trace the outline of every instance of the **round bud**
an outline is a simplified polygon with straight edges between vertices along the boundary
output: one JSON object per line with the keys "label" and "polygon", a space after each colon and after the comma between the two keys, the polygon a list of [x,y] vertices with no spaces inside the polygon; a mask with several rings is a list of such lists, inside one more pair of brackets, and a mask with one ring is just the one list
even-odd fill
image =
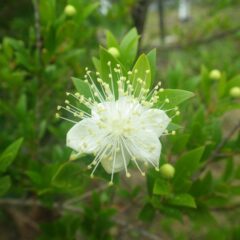
{"label": "round bud", "polygon": [[231,97],[238,98],[240,97],[240,87],[234,86],[236,87],[233,87],[231,88],[229,93]]}
{"label": "round bud", "polygon": [[210,70],[209,77],[210,78],[214,80],[219,80],[221,77],[221,72],[219,70],[215,69],[211,71]]}
{"label": "round bud", "polygon": [[64,12],[67,16],[71,17],[74,16],[77,12],[75,7],[74,6],[69,4],[68,6],[67,4],[64,10]]}
{"label": "round bud", "polygon": [[167,164],[163,164],[160,168],[160,172],[163,177],[168,179],[172,179],[174,176],[175,172],[175,168],[170,164],[166,163]]}
{"label": "round bud", "polygon": [[112,47],[108,49],[108,51],[113,57],[118,58],[120,55],[120,53],[118,49],[114,47]]}

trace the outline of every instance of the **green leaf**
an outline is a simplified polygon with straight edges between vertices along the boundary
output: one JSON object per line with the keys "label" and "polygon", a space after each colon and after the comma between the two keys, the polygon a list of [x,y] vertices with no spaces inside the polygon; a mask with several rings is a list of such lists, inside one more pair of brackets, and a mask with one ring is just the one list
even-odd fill
{"label": "green leaf", "polygon": [[115,47],[115,48],[119,49],[119,45],[116,39],[113,34],[109,31],[106,31],[106,38],[107,44],[107,48]]}
{"label": "green leaf", "polygon": [[177,206],[181,206],[185,207],[196,208],[196,203],[194,199],[190,194],[184,193],[182,194],[180,194],[176,195],[170,199],[168,201],[169,204]]}
{"label": "green leaf", "polygon": [[24,118],[26,116],[27,108],[27,96],[24,94],[23,93],[20,97],[16,106],[16,112],[19,118]]}
{"label": "green leaf", "polygon": [[188,186],[186,185],[186,181],[188,181],[194,172],[198,169],[200,160],[203,154],[205,147],[200,147],[190,151],[185,154],[179,159],[177,161],[175,165],[175,171],[176,169],[175,175],[173,181],[175,190],[178,191],[185,191]]}
{"label": "green leaf", "polygon": [[[109,84],[109,85],[111,89],[111,80],[109,76],[110,72],[112,74],[114,89],[115,96],[117,96],[117,85],[118,75],[114,70],[118,63],[120,65],[123,75],[126,75],[126,71],[124,67],[120,62],[120,61],[113,57],[107,50],[102,47],[100,47],[100,62],[101,66],[100,73],[102,80]],[[111,62],[111,66],[108,66],[108,62]]]}
{"label": "green leaf", "polygon": [[156,72],[156,49],[154,49],[150,51],[147,55],[147,57],[149,61],[151,71],[151,75],[152,81],[153,83],[155,78]]}
{"label": "green leaf", "polygon": [[173,142],[173,147],[172,149],[174,153],[181,153],[185,148],[187,143],[188,143],[190,135],[188,134],[176,134],[178,135],[174,136],[171,138]]}
{"label": "green leaf", "polygon": [[72,82],[73,80],[74,85],[79,93],[85,97],[87,98],[92,97],[91,91],[89,86],[90,85],[86,83],[82,80],[74,77],[72,77]]}
{"label": "green leaf", "polygon": [[39,6],[41,15],[41,19],[44,23],[48,23],[48,24],[54,21],[56,17],[56,0],[43,0],[38,3],[40,3]]}
{"label": "green leaf", "polygon": [[170,122],[167,128],[169,132],[170,131],[177,130],[182,128],[182,126],[181,125]]}
{"label": "green leaf", "polygon": [[133,28],[127,33],[123,39],[120,44],[120,50],[121,62],[124,63],[124,66],[131,67],[136,57],[138,49],[138,42],[139,36],[138,36],[136,28]]}
{"label": "green leaf", "polygon": [[56,172],[52,179],[52,182],[53,186],[60,188],[71,190],[78,190],[83,188],[84,186],[84,178],[82,173],[82,169],[79,166],[79,164],[76,164],[72,162],[67,162],[63,164],[62,164]]}
{"label": "green leaf", "polygon": [[3,176],[5,177],[1,177],[0,180],[0,196],[4,195],[9,189],[11,185],[11,180],[9,176]]}
{"label": "green leaf", "polygon": [[140,213],[139,216],[140,219],[146,222],[148,222],[152,221],[155,215],[155,208],[151,205],[153,204],[147,203],[146,203]]}
{"label": "green leaf", "polygon": [[150,64],[146,55],[145,54],[141,54],[134,66],[132,70],[132,75],[130,76],[130,80],[136,92],[136,96],[137,95],[139,94],[143,84],[138,83],[138,81],[137,81],[139,78],[143,80],[145,83],[145,88],[149,89],[150,88],[152,84],[151,71],[148,73],[145,72],[150,70]]}
{"label": "green leaf", "polygon": [[81,14],[78,15],[81,15],[82,13],[82,20],[86,19],[89,15],[90,15],[98,8],[99,4],[99,2],[94,2],[96,3],[92,3],[87,6],[86,6],[82,9]]}
{"label": "green leaf", "polygon": [[198,179],[194,181],[191,187],[190,192],[194,197],[198,197],[211,193],[213,190],[213,181],[211,172],[208,172],[202,179]]}
{"label": "green leaf", "polygon": [[162,105],[166,98],[170,99],[169,100],[169,103],[167,103],[162,107],[166,109],[172,108],[187,100],[188,99],[193,97],[194,95],[194,93],[188,91],[176,89],[164,89],[164,91],[159,93],[159,99],[157,103],[156,102],[156,107],[158,107]]}
{"label": "green leaf", "polygon": [[95,57],[93,57],[92,60],[93,63],[96,70],[96,71],[101,72],[101,64],[100,60]]}
{"label": "green leaf", "polygon": [[226,95],[229,95],[229,92],[232,87],[240,87],[240,75],[238,75],[234,77],[229,81],[227,82],[226,89]]}
{"label": "green leaf", "polygon": [[163,179],[157,179],[155,182],[153,190],[153,192],[155,195],[159,195],[166,196],[170,194],[171,192],[171,190],[169,182]]}
{"label": "green leaf", "polygon": [[180,210],[177,209],[172,207],[173,206],[169,207],[168,207],[164,205],[165,206],[160,207],[159,209],[161,213],[162,214],[167,216],[167,217],[175,219],[181,222],[183,222],[183,215]]}
{"label": "green leaf", "polygon": [[23,138],[20,138],[14,142],[9,146],[7,148],[1,155],[0,158],[0,172],[5,172],[8,167],[9,166],[10,166],[13,161],[16,157],[23,140]]}
{"label": "green leaf", "polygon": [[34,184],[38,186],[41,186],[42,184],[42,179],[43,177],[41,173],[34,171],[30,171],[32,170],[28,171],[27,170],[26,174],[30,179],[32,182]]}

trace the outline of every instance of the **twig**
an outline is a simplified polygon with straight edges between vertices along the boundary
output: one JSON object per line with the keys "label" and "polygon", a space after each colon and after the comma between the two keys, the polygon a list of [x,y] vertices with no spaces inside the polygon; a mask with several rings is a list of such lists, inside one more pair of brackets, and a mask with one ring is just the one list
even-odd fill
{"label": "twig", "polygon": [[218,33],[207,38],[203,38],[194,40],[191,42],[190,42],[183,44],[179,44],[167,46],[158,47],[159,51],[166,51],[179,50],[183,50],[190,47],[197,45],[203,45],[208,44],[220,39],[228,37],[235,34],[239,31],[240,31],[240,26],[237,27],[223,32]]}
{"label": "twig", "polygon": [[215,150],[210,157],[208,161],[209,162],[213,161],[219,154],[221,150],[224,146],[229,140],[233,135],[240,127],[240,120],[232,129],[228,134],[219,144]]}
{"label": "twig", "polygon": [[233,135],[240,127],[240,122],[238,122],[232,129],[228,134],[218,145],[209,158],[205,163],[200,169],[198,173],[195,177],[195,179],[197,178],[203,173],[207,166],[208,165],[214,161],[216,157],[218,157],[220,153],[221,150]]}
{"label": "twig", "polygon": [[227,206],[217,207],[210,209],[213,211],[222,211],[220,212],[229,211],[235,210],[240,208],[240,204],[239,203],[237,204]]}
{"label": "twig", "polygon": [[108,186],[110,185],[105,184],[94,190],[89,191],[82,195],[78,197],[74,198],[71,199],[66,201],[64,204],[64,206],[68,205],[72,205],[73,204],[81,201],[89,197],[94,193],[92,192],[100,192],[110,187]]}
{"label": "twig", "polygon": [[36,45],[38,53],[38,58],[40,64],[41,62],[41,51],[42,47],[41,32],[40,20],[39,5],[39,1],[37,0],[33,0],[34,15],[35,23],[36,40]]}

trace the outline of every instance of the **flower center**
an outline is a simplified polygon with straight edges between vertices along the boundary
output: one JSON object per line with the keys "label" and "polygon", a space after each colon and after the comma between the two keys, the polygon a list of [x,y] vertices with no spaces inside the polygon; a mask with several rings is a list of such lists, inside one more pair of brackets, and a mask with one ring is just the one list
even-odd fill
{"label": "flower center", "polygon": [[114,118],[113,120],[112,118],[111,125],[111,131],[113,135],[117,137],[122,136],[127,137],[130,132],[132,131],[133,127],[132,127],[130,122],[129,119],[125,118],[120,118],[118,119]]}

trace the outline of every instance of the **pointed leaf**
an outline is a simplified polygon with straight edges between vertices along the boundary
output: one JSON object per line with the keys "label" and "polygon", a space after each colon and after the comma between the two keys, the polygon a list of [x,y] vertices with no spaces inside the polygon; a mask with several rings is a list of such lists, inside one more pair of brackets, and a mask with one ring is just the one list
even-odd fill
{"label": "pointed leaf", "polygon": [[194,199],[190,194],[185,193],[177,195],[170,199],[169,199],[168,203],[172,205],[179,206],[194,208],[197,208],[196,203]]}
{"label": "pointed leaf", "polygon": [[[150,88],[152,84],[152,80],[151,75],[150,66],[147,56],[144,54],[142,54],[138,59],[134,66],[132,71],[132,75],[130,76],[130,80],[136,92],[136,96],[139,94],[143,84],[139,83],[138,80],[139,79],[143,80],[145,84],[145,88],[149,89]],[[150,72],[147,73],[146,71],[150,71]]]}
{"label": "pointed leaf", "polygon": [[79,93],[86,97],[87,98],[92,97],[91,91],[89,85],[82,80],[74,77],[72,77],[72,82],[73,80],[74,85]]}
{"label": "pointed leaf", "polygon": [[162,104],[165,100],[167,98],[169,99],[169,103],[166,103],[163,108],[166,109],[172,108],[187,100],[188,99],[193,97],[194,95],[194,93],[188,91],[176,89],[164,89],[164,91],[159,93],[159,99],[155,106],[158,107],[162,105]]}
{"label": "pointed leaf", "polygon": [[13,161],[17,155],[18,152],[23,140],[23,138],[20,138],[14,142],[9,146],[6,149],[1,155],[0,158],[0,172],[4,172]]}
{"label": "pointed leaf", "polygon": [[115,48],[119,49],[119,45],[116,38],[114,36],[110,31],[106,31],[106,38],[107,44],[107,48],[115,47]]}
{"label": "pointed leaf", "polygon": [[123,39],[120,44],[120,48],[121,60],[124,64],[124,66],[131,67],[136,57],[138,49],[138,42],[139,36],[138,36],[136,28],[133,28],[127,33]]}
{"label": "pointed leaf", "polygon": [[155,78],[156,72],[156,49],[154,49],[150,51],[147,55],[148,60],[149,60],[151,72],[152,81],[153,83]]}
{"label": "pointed leaf", "polygon": [[187,190],[189,184],[186,184],[187,180],[188,182],[190,178],[194,172],[198,169],[200,160],[203,154],[205,147],[200,147],[185,153],[181,158],[177,160],[175,167],[176,172],[173,180],[174,187],[176,191],[180,191]]}
{"label": "pointed leaf", "polygon": [[156,195],[161,195],[163,196],[170,195],[171,191],[171,189],[168,181],[163,179],[157,179],[155,182],[153,190],[153,193]]}

